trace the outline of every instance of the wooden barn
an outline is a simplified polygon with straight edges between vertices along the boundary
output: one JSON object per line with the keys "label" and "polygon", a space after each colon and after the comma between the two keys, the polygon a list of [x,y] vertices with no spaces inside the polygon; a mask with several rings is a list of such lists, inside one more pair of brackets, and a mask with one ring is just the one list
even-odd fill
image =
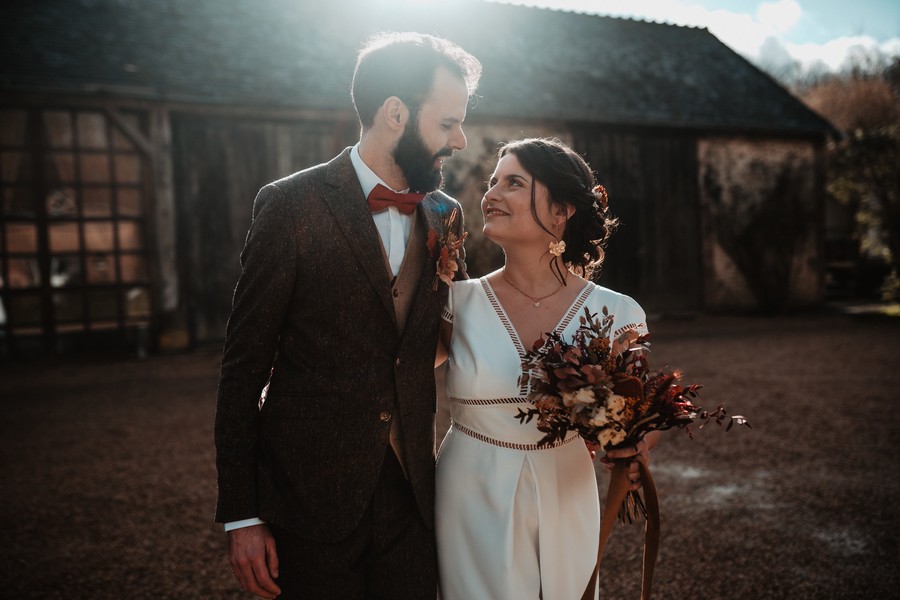
{"label": "wooden barn", "polygon": [[823,148],[834,129],[767,76],[703,29],[469,0],[443,4],[394,0],[303,2],[296,0],[44,0],[6,4],[0,8],[3,58],[0,79],[0,357],[110,347],[139,352],[176,349],[222,338],[253,197],[266,182],[328,159],[359,138],[348,90],[357,49],[367,36],[381,30],[414,30],[446,36],[476,55],[484,65],[483,79],[465,125],[470,147],[446,164],[446,189],[467,207],[470,271],[478,275],[498,266],[499,252],[481,237],[479,202],[499,142],[525,135],[557,135],[585,155],[610,193],[611,205],[623,224],[610,245],[601,283],[635,296],[653,314],[735,310],[781,310],[816,305],[823,300],[822,228]]}

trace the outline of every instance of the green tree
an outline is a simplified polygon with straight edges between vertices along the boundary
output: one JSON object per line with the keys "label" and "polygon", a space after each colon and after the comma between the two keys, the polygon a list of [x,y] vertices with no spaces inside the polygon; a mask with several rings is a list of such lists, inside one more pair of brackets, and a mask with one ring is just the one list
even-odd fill
{"label": "green tree", "polygon": [[[830,120],[846,136],[829,147],[826,178],[829,199],[848,205],[854,213],[855,235],[862,255],[871,261],[880,261],[888,266],[892,274],[890,280],[896,282],[900,264],[900,57],[863,57],[855,60],[848,70],[830,77],[818,79],[795,88],[796,93],[812,108]],[[895,284],[890,295],[896,296],[899,290]]]}
{"label": "green tree", "polygon": [[[854,207],[861,248],[867,255],[885,260],[890,266],[895,280],[900,266],[900,124],[893,124],[867,129],[858,128],[834,151],[829,170],[828,192],[839,201]],[[888,293],[895,296],[896,290]]]}

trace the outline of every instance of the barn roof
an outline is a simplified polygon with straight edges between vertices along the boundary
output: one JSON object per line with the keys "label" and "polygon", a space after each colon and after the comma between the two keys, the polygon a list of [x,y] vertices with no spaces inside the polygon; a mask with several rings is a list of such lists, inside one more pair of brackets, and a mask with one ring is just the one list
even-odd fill
{"label": "barn roof", "polygon": [[349,87],[356,51],[368,34],[383,30],[416,30],[446,36],[479,57],[484,67],[477,106],[469,115],[476,118],[543,119],[607,124],[640,125],[727,131],[758,131],[784,134],[825,135],[834,129],[768,76],[703,29],[474,0],[434,3],[387,0],[323,0],[315,3],[296,0],[42,0],[38,2],[3,3],[0,91],[56,91],[158,99],[168,101],[265,107],[351,109]]}

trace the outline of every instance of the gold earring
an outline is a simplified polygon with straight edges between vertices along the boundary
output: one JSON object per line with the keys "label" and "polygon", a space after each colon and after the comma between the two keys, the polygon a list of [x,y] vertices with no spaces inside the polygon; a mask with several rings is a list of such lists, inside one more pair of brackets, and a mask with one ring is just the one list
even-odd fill
{"label": "gold earring", "polygon": [[549,242],[549,251],[553,256],[558,257],[564,253],[566,248],[566,244],[564,240],[559,240],[558,242]]}

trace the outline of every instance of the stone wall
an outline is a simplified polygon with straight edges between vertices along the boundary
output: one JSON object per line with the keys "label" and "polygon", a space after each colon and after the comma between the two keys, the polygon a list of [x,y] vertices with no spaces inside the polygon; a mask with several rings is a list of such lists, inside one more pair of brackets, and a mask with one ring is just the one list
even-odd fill
{"label": "stone wall", "polygon": [[727,138],[702,138],[698,144],[700,194],[704,265],[704,292],[705,308],[713,310],[758,310],[776,312],[818,304],[824,293],[821,259],[821,197],[815,145],[805,141],[778,141],[733,137]]}

